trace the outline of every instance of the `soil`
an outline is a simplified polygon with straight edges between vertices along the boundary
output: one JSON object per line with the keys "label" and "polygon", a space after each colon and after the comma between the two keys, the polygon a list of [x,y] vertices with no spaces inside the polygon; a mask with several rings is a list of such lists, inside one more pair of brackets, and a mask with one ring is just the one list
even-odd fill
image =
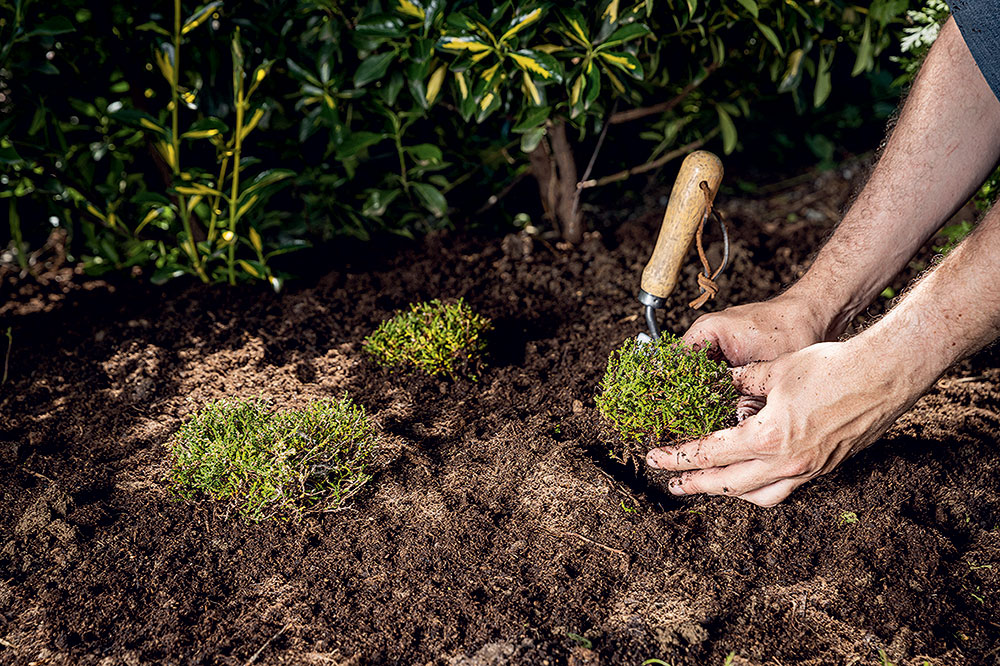
{"label": "soil", "polygon": [[[458,666],[639,664],[650,657],[678,665],[731,664],[878,664],[884,656],[897,665],[1000,664],[1000,358],[990,349],[953,369],[875,445],[771,510],[715,496],[672,499],[629,466],[612,462],[593,398],[609,352],[644,325],[634,293],[659,223],[662,201],[651,195],[645,215],[608,222],[573,251],[525,234],[496,238],[433,235],[415,247],[379,254],[374,248],[333,264],[334,270],[275,295],[256,288],[147,287],[134,280],[92,280],[56,264],[42,282],[4,277],[0,327],[12,326],[9,380],[0,391],[0,664],[437,664]],[[182,419],[206,401],[232,396],[262,396],[289,407],[347,392],[370,410],[383,436],[373,480],[347,510],[294,523],[247,524],[210,502],[179,502],[163,480],[169,465],[166,444]],[[712,308],[768,297],[801,273],[857,185],[858,169],[851,166],[754,197],[722,197],[721,208],[734,223],[735,261]],[[413,300],[460,296],[495,322],[491,364],[479,381],[445,381],[380,369],[363,356],[360,341],[383,319]],[[696,263],[692,260],[662,325],[680,332],[691,322]]]}

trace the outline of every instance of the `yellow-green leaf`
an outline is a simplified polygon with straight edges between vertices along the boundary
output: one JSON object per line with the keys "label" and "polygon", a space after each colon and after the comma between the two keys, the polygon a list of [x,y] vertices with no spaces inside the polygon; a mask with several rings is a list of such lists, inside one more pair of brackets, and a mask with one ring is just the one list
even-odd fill
{"label": "yellow-green leaf", "polygon": [[166,129],[158,124],[145,117],[140,117],[139,122],[142,127],[146,128],[161,134],[166,134]]}
{"label": "yellow-green leaf", "polygon": [[481,79],[488,82],[491,81],[499,68],[499,63],[492,66],[484,71],[481,76]]}
{"label": "yellow-green leaf", "polygon": [[219,130],[211,127],[210,129],[189,131],[182,134],[182,138],[195,139],[210,138],[220,134]]}
{"label": "yellow-green leaf", "polygon": [[556,78],[557,73],[543,63],[537,58],[522,52],[515,52],[508,54],[520,68],[526,71],[539,76],[543,79],[547,80]]}
{"label": "yellow-green leaf", "polygon": [[177,186],[173,189],[182,194],[189,195],[200,195],[221,196],[223,193],[218,190],[197,182],[193,182],[188,185]]}
{"label": "yellow-green leaf", "polygon": [[577,78],[572,87],[570,98],[570,104],[573,106],[577,105],[580,101],[585,84],[585,75],[581,73]]}
{"label": "yellow-green leaf", "polygon": [[618,19],[620,0],[612,0],[603,13],[601,19],[606,19],[611,23],[616,23]]}
{"label": "yellow-green leaf", "polygon": [[456,51],[468,51],[474,53],[478,53],[492,49],[489,45],[471,36],[444,36],[439,43],[440,47],[447,50]]}
{"label": "yellow-green leaf", "polygon": [[102,213],[94,206],[88,202],[85,207],[87,211],[102,221],[107,221],[107,217]]}
{"label": "yellow-green leaf", "polygon": [[261,108],[257,108],[252,115],[250,119],[244,127],[241,133],[241,141],[258,125],[264,114],[264,110]]}
{"label": "yellow-green leaf", "polygon": [[192,212],[195,208],[202,200],[203,196],[199,194],[191,197],[188,201],[187,208],[188,212]]}
{"label": "yellow-green leaf", "polygon": [[176,170],[177,166],[176,154],[173,145],[165,142],[166,141],[159,141],[155,144],[158,151],[170,167]]}
{"label": "yellow-green leaf", "polygon": [[166,48],[171,48],[167,45],[164,45],[165,48],[157,49],[154,55],[155,60],[157,65],[165,79],[169,82],[173,82],[173,73],[172,54],[166,53]]}
{"label": "yellow-green leaf", "polygon": [[157,207],[149,210],[133,233],[137,234],[148,224],[157,218],[162,214],[163,208],[161,207]]}
{"label": "yellow-green leaf", "polygon": [[261,278],[261,275],[255,267],[247,261],[242,259],[238,259],[237,262],[244,270],[252,276],[259,279]]}
{"label": "yellow-green leaf", "polygon": [[426,17],[426,11],[409,0],[398,0],[397,10],[402,13],[422,20]]}
{"label": "yellow-green leaf", "polygon": [[464,101],[468,96],[468,89],[464,74],[463,72],[455,72],[455,77],[460,93],[461,97]]}
{"label": "yellow-green leaf", "polygon": [[542,100],[540,92],[527,72],[523,72],[523,78],[524,88],[528,95],[536,106],[542,104]]}
{"label": "yellow-green leaf", "polygon": [[249,237],[251,244],[258,253],[263,253],[263,246],[261,237],[257,231],[257,230],[250,226],[249,233]]}
{"label": "yellow-green leaf", "polygon": [[223,4],[222,0],[214,0],[201,8],[185,20],[181,32],[182,34],[186,34],[201,25],[210,18],[214,11]]}
{"label": "yellow-green leaf", "polygon": [[236,220],[238,220],[256,203],[258,199],[258,195],[254,194],[237,210],[236,215]]}
{"label": "yellow-green leaf", "polygon": [[425,98],[428,104],[432,104],[438,96],[448,69],[447,65],[442,65],[433,72],[428,81],[426,89]]}
{"label": "yellow-green leaf", "polygon": [[502,43],[522,30],[538,20],[542,16],[543,10],[540,6],[523,14],[516,15],[512,22],[511,27],[501,36],[500,43]]}

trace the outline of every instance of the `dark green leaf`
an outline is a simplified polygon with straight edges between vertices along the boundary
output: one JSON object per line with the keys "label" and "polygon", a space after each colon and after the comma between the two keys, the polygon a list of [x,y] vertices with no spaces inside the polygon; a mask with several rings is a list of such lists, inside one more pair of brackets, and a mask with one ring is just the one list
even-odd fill
{"label": "dark green leaf", "polygon": [[336,154],[337,159],[345,159],[356,155],[368,147],[377,143],[386,138],[385,134],[376,133],[364,131],[351,132],[344,141],[337,147]]}
{"label": "dark green leaf", "polygon": [[381,39],[400,38],[407,36],[407,32],[404,21],[399,15],[379,13],[369,16],[359,21],[355,29],[358,34],[365,37]]}
{"label": "dark green leaf", "polygon": [[413,183],[411,186],[421,204],[436,217],[440,218],[444,216],[447,210],[447,203],[443,194],[436,188],[430,184],[422,183]]}
{"label": "dark green leaf", "polygon": [[510,130],[514,133],[525,133],[534,130],[543,125],[549,116],[551,111],[551,107],[545,106],[530,106],[526,111],[521,120]]}
{"label": "dark green leaf", "polygon": [[546,132],[545,127],[541,126],[542,127],[536,127],[522,134],[520,145],[521,150],[526,153],[530,153],[534,151],[540,143]]}
{"label": "dark green leaf", "polygon": [[751,15],[755,19],[759,19],[759,9],[756,0],[737,0]]}
{"label": "dark green leaf", "polygon": [[396,55],[393,51],[370,56],[365,59],[356,71],[353,78],[354,86],[359,88],[382,78],[385,74]]}
{"label": "dark green leaf", "polygon": [[737,140],[737,130],[729,114],[721,105],[717,105],[716,108],[718,113],[719,125],[723,139],[724,153],[728,155],[732,153],[736,146]]}
{"label": "dark green leaf", "polygon": [[623,26],[615,31],[600,45],[599,49],[608,48],[652,34],[650,28],[643,23],[635,22]]}
{"label": "dark green leaf", "polygon": [[28,33],[28,36],[40,35],[47,36],[63,34],[75,31],[73,24],[64,16],[55,16],[44,21]]}

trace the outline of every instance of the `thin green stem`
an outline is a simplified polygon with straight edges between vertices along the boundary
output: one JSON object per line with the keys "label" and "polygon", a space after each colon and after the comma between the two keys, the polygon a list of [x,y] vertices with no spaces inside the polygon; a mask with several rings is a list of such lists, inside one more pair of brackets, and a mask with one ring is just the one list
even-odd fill
{"label": "thin green stem", "polygon": [[29,265],[20,225],[20,219],[16,209],[15,198],[11,197],[9,207],[9,224],[17,255],[18,264],[23,271],[28,271]]}
{"label": "thin green stem", "polygon": [[240,174],[240,165],[242,145],[242,137],[245,108],[245,103],[242,72],[237,76],[238,82],[236,93],[237,97],[236,104],[236,121],[234,141],[232,181],[229,208],[230,229],[234,235],[230,242],[228,250],[228,273],[230,285],[235,285],[235,276],[234,267],[235,259],[236,231]]}
{"label": "thin green stem", "polygon": [[405,162],[405,156],[401,136],[401,129],[399,121],[393,118],[394,132],[394,138],[400,167],[401,183],[405,191],[409,193],[409,183],[407,177],[407,170]]}
{"label": "thin green stem", "polygon": [[[173,156],[172,163],[174,177],[179,177],[181,172],[180,167],[179,106],[179,84],[181,33],[181,0],[174,0],[174,25],[173,40],[174,52],[171,82],[171,143]],[[200,253],[194,240],[188,207],[188,202],[186,196],[177,193],[178,206],[186,238],[182,246],[191,260],[198,275],[203,282],[209,282],[208,276],[204,270]]]}
{"label": "thin green stem", "polygon": [[[210,221],[207,236],[207,241],[210,245],[215,239],[216,228],[219,211],[219,205],[220,195],[216,195],[212,201]],[[228,164],[228,157],[223,157],[217,183],[216,189],[220,191],[222,189]]]}

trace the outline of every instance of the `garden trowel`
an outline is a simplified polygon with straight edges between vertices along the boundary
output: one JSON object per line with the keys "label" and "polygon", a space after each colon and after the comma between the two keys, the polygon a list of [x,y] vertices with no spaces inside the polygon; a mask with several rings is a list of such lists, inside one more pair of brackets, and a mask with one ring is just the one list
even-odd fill
{"label": "garden trowel", "polygon": [[709,218],[713,216],[713,201],[724,173],[721,160],[711,152],[697,151],[687,155],[681,166],[672,190],[654,250],[642,274],[638,300],[644,305],[649,334],[639,333],[639,342],[647,342],[660,338],[656,310],[664,307],[670,294],[677,285],[684,260],[693,241],[697,240],[698,250],[703,269],[697,278],[702,294],[689,305],[697,310],[716,294],[718,288],[714,281],[729,263],[729,242],[727,229],[721,217],[714,213],[721,229],[724,243],[723,260],[715,271],[710,268],[702,242],[704,227]]}

